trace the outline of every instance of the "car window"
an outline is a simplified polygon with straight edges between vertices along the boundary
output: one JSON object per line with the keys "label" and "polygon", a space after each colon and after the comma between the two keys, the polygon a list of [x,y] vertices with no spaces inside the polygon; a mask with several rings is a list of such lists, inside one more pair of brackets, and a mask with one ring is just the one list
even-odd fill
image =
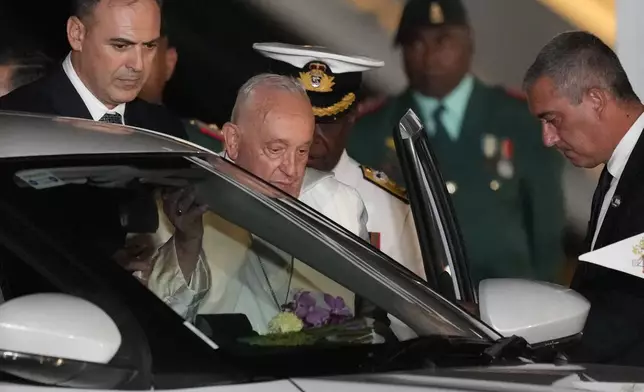
{"label": "car window", "polygon": [[[143,319],[148,298],[129,290],[135,315],[148,337],[156,369],[162,372],[177,366],[172,351],[183,345],[196,345],[196,340],[167,343],[167,336],[197,335],[203,349],[240,355],[239,347],[249,348],[248,355],[256,360],[273,347],[306,347],[320,341],[340,347],[352,342],[368,348],[360,354],[363,360],[373,357],[373,349],[385,341],[433,335],[488,339],[464,313],[434,293],[410,272],[351,234],[305,206],[220,158],[208,163],[169,154],[162,157],[130,156],[3,161],[0,177],[4,191],[1,198],[19,210],[40,229],[71,247],[79,246],[88,252],[87,269],[94,270],[93,259],[110,261],[117,267],[117,254],[131,242],[144,238],[156,256],[163,254],[176,231],[163,211],[163,192],[194,187],[200,201],[209,205],[204,220],[202,265],[207,266],[205,276],[210,290],[204,292],[194,285],[203,281],[193,275],[184,276],[171,257],[154,258],[154,266],[149,276],[122,270],[120,275],[157,297],[158,305],[171,309],[189,321],[182,332],[178,332],[176,319],[160,326],[153,318]],[[276,374],[269,362],[253,368]],[[298,330],[302,333],[284,336],[268,332]],[[242,368],[248,367],[248,361],[229,361]],[[103,282],[119,289],[119,279]],[[185,360],[181,365],[188,370],[194,362]],[[350,354],[338,350],[334,356]],[[356,359],[351,368],[362,363]],[[214,358],[202,352],[203,358]]]}

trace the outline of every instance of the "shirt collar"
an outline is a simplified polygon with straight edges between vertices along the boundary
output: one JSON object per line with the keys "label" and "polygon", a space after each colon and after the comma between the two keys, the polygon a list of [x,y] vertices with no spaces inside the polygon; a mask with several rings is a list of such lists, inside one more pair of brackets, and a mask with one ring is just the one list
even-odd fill
{"label": "shirt collar", "polygon": [[346,166],[350,164],[349,157],[345,149],[342,153],[340,158],[338,162],[332,171],[333,173],[337,175],[337,172],[342,172]]}
{"label": "shirt collar", "polygon": [[98,121],[107,113],[120,113],[123,122],[125,110],[125,103],[120,104],[110,111],[84,84],[76,72],[71,61],[71,53],[69,53],[63,62],[63,70],[78,93],[89,111],[93,120]]}
{"label": "shirt collar", "polygon": [[608,171],[615,179],[619,180],[634,148],[641,134],[644,127],[644,113],[642,113],[621,140],[615,149],[607,164]]}
{"label": "shirt collar", "polygon": [[453,90],[441,101],[435,98],[425,96],[413,90],[412,95],[421,112],[421,116],[424,120],[430,134],[433,134],[435,127],[432,117],[432,113],[437,109],[441,102],[446,110],[442,114],[441,119],[451,140],[457,140],[460,135],[462,124],[470,97],[474,87],[474,77],[468,73],[461,81],[457,87]]}

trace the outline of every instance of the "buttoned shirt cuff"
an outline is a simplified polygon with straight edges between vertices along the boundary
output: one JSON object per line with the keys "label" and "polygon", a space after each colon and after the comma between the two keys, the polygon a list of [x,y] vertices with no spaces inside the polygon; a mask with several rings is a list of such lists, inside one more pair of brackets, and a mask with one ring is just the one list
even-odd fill
{"label": "buttoned shirt cuff", "polygon": [[154,266],[148,281],[148,288],[176,312],[188,321],[194,322],[199,306],[203,302],[211,287],[211,278],[210,273],[203,249],[200,253],[195,269],[188,282],[180,268],[173,235],[158,251],[153,258]]}

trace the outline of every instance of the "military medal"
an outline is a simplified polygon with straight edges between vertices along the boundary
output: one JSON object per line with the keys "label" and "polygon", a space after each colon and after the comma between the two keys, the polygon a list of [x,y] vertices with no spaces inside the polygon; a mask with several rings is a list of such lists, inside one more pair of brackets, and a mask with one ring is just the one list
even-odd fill
{"label": "military medal", "polygon": [[482,147],[483,153],[486,159],[490,159],[494,157],[497,152],[498,142],[496,136],[489,134],[485,134],[482,139]]}
{"label": "military medal", "polygon": [[370,241],[371,245],[380,250],[381,248],[381,233],[379,232],[369,232]]}
{"label": "military medal", "polygon": [[497,164],[497,172],[499,176],[505,179],[511,179],[514,174],[514,167],[512,161],[513,151],[513,147],[511,139],[504,139],[501,143],[501,156]]}

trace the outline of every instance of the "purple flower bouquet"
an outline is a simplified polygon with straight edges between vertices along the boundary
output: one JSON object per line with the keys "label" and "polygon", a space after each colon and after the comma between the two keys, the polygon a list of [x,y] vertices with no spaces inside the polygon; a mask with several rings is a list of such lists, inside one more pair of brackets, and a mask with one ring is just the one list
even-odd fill
{"label": "purple flower bouquet", "polygon": [[364,344],[373,342],[375,335],[372,324],[368,319],[355,319],[342,297],[323,293],[323,300],[319,303],[310,291],[299,291],[294,295],[293,300],[285,305],[282,312],[277,315],[269,324],[270,334],[241,339],[243,341],[253,345],[276,346],[292,346],[328,343]]}

